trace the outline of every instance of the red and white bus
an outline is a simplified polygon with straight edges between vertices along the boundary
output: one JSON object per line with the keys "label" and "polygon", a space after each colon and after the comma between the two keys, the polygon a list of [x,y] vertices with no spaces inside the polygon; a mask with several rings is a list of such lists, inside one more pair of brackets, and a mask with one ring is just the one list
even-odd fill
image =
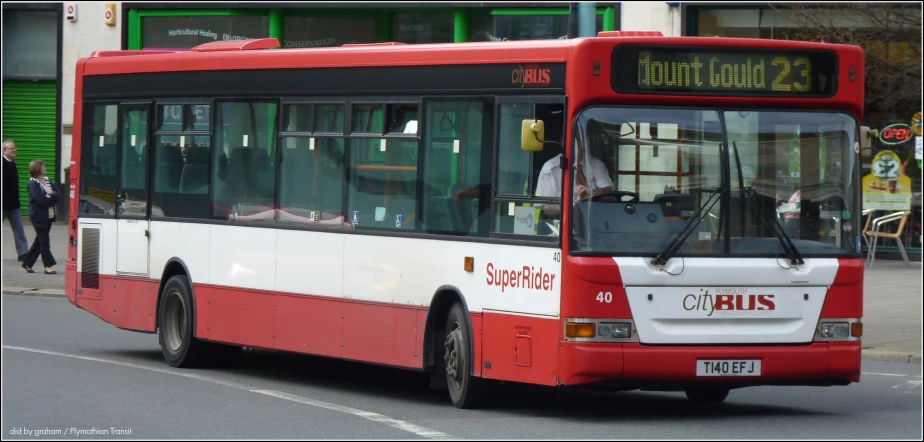
{"label": "red and white bus", "polygon": [[733,388],[764,385],[846,385],[860,380],[863,263],[860,256],[859,126],[864,102],[864,53],[857,47],[819,43],[721,38],[667,38],[657,33],[619,32],[572,40],[417,45],[385,44],[281,50],[275,39],[209,43],[186,51],[97,52],[77,64],[66,293],[72,303],[121,329],[158,334],[165,359],[175,367],[227,360],[247,347],[311,354],[430,372],[433,388],[447,388],[456,407],[475,407],[495,381],[622,390],[684,391],[692,401],[722,401]]}

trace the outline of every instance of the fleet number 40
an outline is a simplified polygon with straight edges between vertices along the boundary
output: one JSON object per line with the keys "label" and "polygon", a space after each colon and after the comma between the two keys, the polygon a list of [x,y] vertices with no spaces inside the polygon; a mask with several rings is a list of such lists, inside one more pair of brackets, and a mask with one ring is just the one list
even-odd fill
{"label": "fleet number 40", "polygon": [[611,303],[612,301],[613,296],[611,292],[605,292],[605,293],[601,291],[597,294],[596,300],[602,303]]}

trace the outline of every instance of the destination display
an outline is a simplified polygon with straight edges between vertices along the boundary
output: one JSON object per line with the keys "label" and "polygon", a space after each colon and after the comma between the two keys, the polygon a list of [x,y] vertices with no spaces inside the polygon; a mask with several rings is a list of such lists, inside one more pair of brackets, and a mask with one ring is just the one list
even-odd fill
{"label": "destination display", "polygon": [[737,95],[795,97],[832,97],[836,90],[836,77],[837,61],[835,53],[826,51],[789,51],[749,49],[679,48],[629,46],[618,46],[613,53],[613,88],[619,93],[652,93],[708,95]]}

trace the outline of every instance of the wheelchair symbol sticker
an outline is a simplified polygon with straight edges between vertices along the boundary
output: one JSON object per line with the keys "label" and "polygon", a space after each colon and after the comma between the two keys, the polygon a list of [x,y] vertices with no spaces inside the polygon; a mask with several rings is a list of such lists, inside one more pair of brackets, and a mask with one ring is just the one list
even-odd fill
{"label": "wheelchair symbol sticker", "polygon": [[359,223],[359,211],[353,211],[352,220],[352,221],[354,225],[358,225]]}
{"label": "wheelchair symbol sticker", "polygon": [[402,226],[402,221],[403,217],[401,214],[397,214],[396,217],[396,223],[395,227],[397,228],[401,228]]}

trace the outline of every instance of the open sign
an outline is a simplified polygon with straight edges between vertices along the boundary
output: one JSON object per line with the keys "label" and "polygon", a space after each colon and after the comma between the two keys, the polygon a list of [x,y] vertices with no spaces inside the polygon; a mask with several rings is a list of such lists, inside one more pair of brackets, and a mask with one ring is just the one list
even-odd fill
{"label": "open sign", "polygon": [[879,138],[882,143],[888,145],[896,145],[901,144],[910,140],[913,132],[911,126],[899,123],[897,124],[893,124],[881,130]]}

